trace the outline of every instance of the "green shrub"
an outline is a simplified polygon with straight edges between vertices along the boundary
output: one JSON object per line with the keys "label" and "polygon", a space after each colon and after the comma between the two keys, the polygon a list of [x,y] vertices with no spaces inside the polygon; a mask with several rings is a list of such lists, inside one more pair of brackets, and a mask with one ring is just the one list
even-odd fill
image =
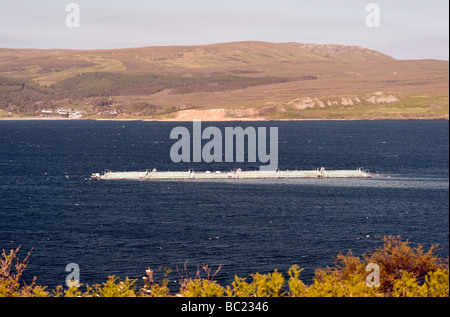
{"label": "green shrub", "polygon": [[231,287],[227,286],[226,292],[227,296],[232,297],[277,297],[282,296],[285,294],[282,290],[284,283],[284,277],[276,269],[273,273],[265,274],[266,275],[257,273],[252,275],[253,282],[247,283],[245,278],[240,278],[237,276],[235,276],[235,280],[232,282]]}
{"label": "green shrub", "polygon": [[422,284],[419,283],[413,273],[406,271],[401,271],[401,278],[394,281],[392,295],[395,297],[449,297],[449,270],[448,269],[438,269],[430,274],[425,276],[425,282]]}

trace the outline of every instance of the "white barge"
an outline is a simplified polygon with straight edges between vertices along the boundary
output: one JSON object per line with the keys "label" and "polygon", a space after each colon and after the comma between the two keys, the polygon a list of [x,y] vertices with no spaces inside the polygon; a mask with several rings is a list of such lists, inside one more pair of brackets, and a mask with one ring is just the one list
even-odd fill
{"label": "white barge", "polygon": [[327,170],[323,167],[315,170],[288,170],[262,171],[244,171],[239,169],[226,172],[218,171],[213,172],[209,171],[200,172],[196,172],[192,170],[184,171],[157,171],[156,169],[139,172],[117,172],[107,171],[103,173],[93,173],[91,176],[92,179],[105,180],[146,180],[150,181],[155,180],[169,180],[220,179],[281,179],[304,178],[373,178],[370,173],[360,168],[353,170]]}

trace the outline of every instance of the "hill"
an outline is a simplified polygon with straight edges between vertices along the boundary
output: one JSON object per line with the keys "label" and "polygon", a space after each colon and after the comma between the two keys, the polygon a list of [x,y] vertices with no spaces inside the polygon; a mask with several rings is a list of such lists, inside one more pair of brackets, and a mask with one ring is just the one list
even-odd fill
{"label": "hill", "polygon": [[178,120],[191,120],[196,117],[205,120],[306,119],[367,119],[448,118],[448,62],[435,60],[398,60],[376,51],[356,46],[328,44],[274,43],[260,42],[236,42],[209,45],[154,47],[102,50],[48,50],[0,48],[0,117],[22,117],[125,118]]}

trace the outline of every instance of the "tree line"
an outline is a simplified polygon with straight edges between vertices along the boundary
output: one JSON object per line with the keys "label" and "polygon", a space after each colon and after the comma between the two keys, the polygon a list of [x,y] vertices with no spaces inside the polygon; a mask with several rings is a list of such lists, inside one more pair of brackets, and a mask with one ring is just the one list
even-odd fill
{"label": "tree line", "polygon": [[150,95],[170,88],[170,94],[180,94],[214,92],[221,92],[229,90],[244,89],[249,87],[303,80],[317,79],[315,76],[306,76],[295,78],[263,76],[259,77],[250,77],[231,75],[226,75],[195,77],[174,77],[151,74],[130,74],[103,72],[88,72],[54,83],[49,86],[42,86],[29,79],[0,76],[0,109],[6,109],[13,112],[31,113],[49,106],[52,101],[66,98],[71,99],[75,98],[79,99],[97,97],[110,97],[122,95]]}

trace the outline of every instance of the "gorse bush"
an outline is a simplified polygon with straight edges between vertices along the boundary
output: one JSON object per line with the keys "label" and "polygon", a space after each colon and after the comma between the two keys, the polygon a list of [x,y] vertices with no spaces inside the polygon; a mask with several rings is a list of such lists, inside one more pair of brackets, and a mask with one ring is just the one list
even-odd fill
{"label": "gorse bush", "polygon": [[[426,278],[441,269],[445,268],[444,261],[435,255],[438,245],[432,246],[426,253],[423,249],[423,246],[420,245],[414,248],[411,248],[408,241],[404,241],[399,237],[394,237],[390,236],[383,238],[384,243],[382,247],[378,249],[374,252],[363,255],[364,260],[369,263],[377,263],[380,267],[380,276],[381,288],[384,293],[391,293],[396,282],[404,276],[405,274],[416,279],[419,284],[423,284]],[[448,258],[447,260],[447,277],[448,275]],[[447,279],[447,290],[448,288],[448,277]]]}
{"label": "gorse bush", "polygon": [[17,255],[20,248],[19,246],[16,250],[11,250],[9,256],[3,251],[0,263],[0,297],[46,297],[50,294],[46,290],[47,286],[40,286],[36,285],[36,276],[30,285],[19,282],[28,264],[28,259],[31,253],[31,250],[24,260],[20,261]]}
{"label": "gorse bush", "polygon": [[[234,280],[230,285],[222,286],[214,280],[221,267],[213,273],[211,268],[205,265],[199,269],[194,277],[190,277],[185,266],[182,275],[177,268],[180,286],[178,292],[170,293],[168,276],[173,272],[164,267],[164,277],[161,282],[155,281],[155,274],[163,269],[153,270],[148,268],[143,279],[144,285],[138,285],[138,280],[126,278],[124,280],[111,275],[105,283],[67,288],[60,286],[50,292],[46,286],[36,285],[36,276],[31,284],[27,285],[21,280],[23,273],[27,266],[30,253],[22,261],[17,257],[20,247],[7,253],[3,251],[0,263],[0,296],[15,297],[27,296],[40,297],[135,297],[139,296],[162,297],[178,296],[185,297],[277,297],[281,296],[298,297],[417,297],[449,297],[449,273],[448,258],[444,260],[436,255],[437,246],[433,246],[426,252],[422,246],[411,247],[409,242],[399,237],[388,236],[383,238],[383,246],[371,252],[364,253],[361,257],[354,256],[350,250],[347,255],[337,254],[334,266],[316,270],[312,283],[307,285],[301,281],[302,268],[294,264],[288,271],[286,276],[276,270],[267,274],[256,273],[247,278],[235,276]],[[374,286],[367,282],[370,272],[366,271],[368,264],[375,264],[379,269],[379,285]],[[202,277],[201,270],[205,276]]]}

